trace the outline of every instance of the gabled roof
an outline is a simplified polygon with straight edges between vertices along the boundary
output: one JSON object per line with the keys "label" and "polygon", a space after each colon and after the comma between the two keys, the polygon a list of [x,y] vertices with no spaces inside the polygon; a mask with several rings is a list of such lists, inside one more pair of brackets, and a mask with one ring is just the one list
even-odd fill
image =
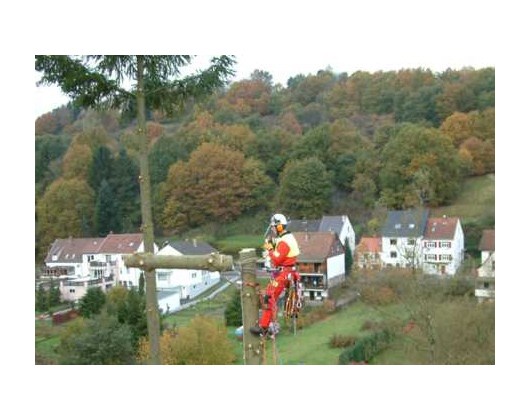
{"label": "gabled roof", "polygon": [[479,249],[482,251],[495,251],[495,230],[493,229],[486,229],[488,230],[483,230],[482,236],[479,245]]}
{"label": "gabled roof", "polygon": [[403,211],[389,211],[387,217],[385,224],[382,229],[382,237],[399,237],[404,238],[419,237],[423,235],[428,217],[428,210],[405,210]]}
{"label": "gabled roof", "polygon": [[218,252],[217,250],[208,243],[194,240],[190,241],[187,240],[183,241],[173,241],[167,244],[179,252],[183,255],[205,255]]}
{"label": "gabled roof", "polygon": [[307,220],[303,219],[294,219],[289,222],[287,229],[291,232],[325,232],[332,231],[337,233],[337,235],[340,235],[345,221],[347,216],[340,215],[338,216],[324,216],[320,219],[313,219]]}
{"label": "gabled roof", "polygon": [[426,228],[424,234],[424,239],[454,239],[456,232],[456,230],[459,220],[458,218],[444,217],[439,218],[429,218],[427,222]]}
{"label": "gabled roof", "polygon": [[105,254],[131,254],[138,251],[139,248],[143,241],[143,233],[126,233],[124,234],[110,234],[106,237],[98,250],[98,253]]}
{"label": "gabled roof", "polygon": [[82,254],[95,254],[105,238],[68,238],[66,239],[56,239],[51,246],[45,259],[45,263],[78,263],[82,262]]}
{"label": "gabled roof", "polygon": [[297,257],[299,262],[324,262],[328,256],[335,254],[333,248],[335,245],[341,247],[343,253],[343,248],[335,232],[292,232],[298,243],[300,250],[300,255]]}
{"label": "gabled roof", "polygon": [[359,243],[356,249],[360,252],[378,253],[382,252],[382,237],[366,237],[362,236]]}
{"label": "gabled roof", "polygon": [[333,231],[340,235],[343,227],[345,218],[342,216],[323,216],[320,223],[319,230],[320,232],[327,231]]}
{"label": "gabled roof", "polygon": [[291,232],[318,232],[321,221],[319,220],[307,220],[295,219],[291,220],[287,226],[287,230]]}

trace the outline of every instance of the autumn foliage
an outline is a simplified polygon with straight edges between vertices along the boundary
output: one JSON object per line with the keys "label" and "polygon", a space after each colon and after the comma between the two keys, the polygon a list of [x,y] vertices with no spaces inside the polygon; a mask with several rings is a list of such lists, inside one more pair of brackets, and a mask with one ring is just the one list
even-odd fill
{"label": "autumn foliage", "polygon": [[[213,318],[201,315],[194,318],[188,326],[172,329],[167,329],[160,335],[160,342],[161,362],[165,365],[224,365],[231,364],[235,361],[236,357],[233,351],[231,342],[228,338],[228,332],[225,326],[221,323]],[[142,338],[139,343],[138,360],[139,363],[147,363],[149,359],[149,343],[147,338]]]}

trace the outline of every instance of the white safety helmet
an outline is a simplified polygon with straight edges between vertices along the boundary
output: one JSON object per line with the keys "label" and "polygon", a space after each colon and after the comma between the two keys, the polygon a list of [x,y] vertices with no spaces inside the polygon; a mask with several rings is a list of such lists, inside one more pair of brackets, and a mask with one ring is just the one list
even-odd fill
{"label": "white safety helmet", "polygon": [[284,226],[284,228],[287,224],[288,223],[286,217],[282,214],[275,214],[271,217],[270,224],[272,227],[276,226],[280,224]]}

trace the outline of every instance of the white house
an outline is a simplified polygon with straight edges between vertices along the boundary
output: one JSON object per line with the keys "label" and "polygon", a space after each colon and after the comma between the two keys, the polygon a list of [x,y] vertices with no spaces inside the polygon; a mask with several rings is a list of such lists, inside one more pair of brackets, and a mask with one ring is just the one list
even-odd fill
{"label": "white house", "polygon": [[480,251],[481,249],[481,266],[478,268],[477,273],[478,277],[475,283],[475,295],[480,301],[489,300],[493,300],[495,297],[495,229],[489,229],[483,231],[479,246]]}
{"label": "white house", "polygon": [[[160,290],[178,290],[180,294],[181,299],[185,300],[193,298],[211,287],[220,281],[220,275],[219,271],[211,272],[207,270],[185,269],[156,269],[157,287]],[[156,255],[180,256],[185,255],[207,255],[218,251],[205,242],[200,242],[195,239],[190,241],[178,241],[170,242],[164,245]]]}
{"label": "white house", "polygon": [[429,218],[424,233],[422,243],[422,252],[423,256],[422,261],[422,267],[424,272],[428,274],[450,275],[454,275],[460,266],[464,258],[464,234],[459,218],[445,217],[438,218]]}
{"label": "white house", "polygon": [[46,268],[43,274],[48,277],[65,278],[84,278],[90,275],[88,260],[88,255],[94,255],[105,238],[74,238],[70,237],[65,239],[56,239],[52,244],[45,259]]}
{"label": "white house", "polygon": [[355,249],[356,238],[354,229],[347,215],[340,215],[338,216],[324,216],[320,219],[311,220],[299,219],[295,219],[290,221],[287,228],[290,232],[335,232],[344,247],[347,242],[353,256]]}
{"label": "white house", "polygon": [[96,278],[91,271],[90,266],[91,257],[95,254],[103,242],[105,238],[74,238],[70,237],[65,239],[56,239],[51,246],[45,259],[45,268],[41,277],[44,280],[54,280],[58,282],[62,300],[71,301],[77,301],[85,295],[89,287],[99,287],[105,290],[113,285],[113,279],[102,275]]}
{"label": "white house", "polygon": [[[136,268],[127,268],[124,263],[124,257],[135,252],[143,252],[143,235],[139,233],[115,234],[111,233],[104,238],[78,238],[56,239],[50,248],[45,261],[46,266],[42,278],[55,280],[59,281],[62,300],[77,301],[84,296],[89,287],[99,287],[106,290],[116,285],[122,285],[126,287],[138,287],[141,270]],[[155,243],[155,252],[159,249]]]}
{"label": "white house", "polygon": [[337,285],[345,280],[345,249],[335,232],[324,231],[326,232],[297,232],[293,233],[298,243],[300,250],[297,267],[301,277],[304,291],[304,297],[309,301],[320,301],[328,296],[328,289]]}
{"label": "white house", "polygon": [[428,210],[406,210],[404,211],[389,211],[387,217],[386,221],[381,231],[382,241],[381,259],[384,267],[420,267],[421,263],[421,242],[428,218]]}
{"label": "white house", "polygon": [[478,269],[477,273],[479,277],[495,277],[495,229],[489,229],[483,231],[481,239],[479,244],[479,248],[481,252],[481,265]]}
{"label": "white house", "polygon": [[[132,233],[116,234],[110,233],[104,240],[98,249],[90,258],[91,269],[94,273],[94,277],[98,277],[102,275],[105,277],[110,276],[114,277],[115,285],[121,285],[129,288],[133,287],[138,288],[140,276],[143,271],[138,268],[129,268],[125,266],[124,257],[136,253],[140,253],[144,251],[143,234],[139,233]],[[154,248],[155,253],[159,250],[155,243]]]}

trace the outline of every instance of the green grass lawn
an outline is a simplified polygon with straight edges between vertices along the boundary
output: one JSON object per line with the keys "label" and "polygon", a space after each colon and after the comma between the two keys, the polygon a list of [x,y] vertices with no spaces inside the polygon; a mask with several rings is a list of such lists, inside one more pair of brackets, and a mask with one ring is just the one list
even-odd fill
{"label": "green grass lawn", "polygon": [[495,178],[494,173],[482,176],[468,178],[463,182],[462,189],[459,195],[453,204],[446,206],[430,209],[431,216],[440,217],[445,214],[449,217],[459,217],[465,223],[478,221],[488,216],[494,216],[495,208]]}
{"label": "green grass lawn", "polygon": [[237,256],[242,249],[247,248],[254,248],[259,249],[263,244],[263,235],[259,234],[240,234],[238,235],[234,235],[218,240],[214,241],[214,246],[218,249],[220,253]]}
{"label": "green grass lawn", "polygon": [[[280,320],[281,329],[276,339],[276,363],[280,365],[338,365],[338,359],[344,348],[332,348],[329,344],[331,339],[334,335],[353,336],[358,338],[371,332],[362,330],[363,324],[367,321],[375,321],[380,320],[385,316],[397,316],[404,319],[405,313],[402,307],[398,305],[386,306],[383,312],[372,308],[362,303],[358,302],[329,315],[326,319],[297,330],[295,335],[289,325],[285,324],[284,320]],[[271,340],[266,341],[266,354],[267,364],[273,364],[274,360],[273,356],[274,346]],[[241,341],[236,347],[237,353],[237,364],[242,364],[243,350]],[[231,327],[230,332],[233,337],[236,328]],[[381,364],[386,364],[384,359]],[[230,338],[235,342],[235,338]]]}

